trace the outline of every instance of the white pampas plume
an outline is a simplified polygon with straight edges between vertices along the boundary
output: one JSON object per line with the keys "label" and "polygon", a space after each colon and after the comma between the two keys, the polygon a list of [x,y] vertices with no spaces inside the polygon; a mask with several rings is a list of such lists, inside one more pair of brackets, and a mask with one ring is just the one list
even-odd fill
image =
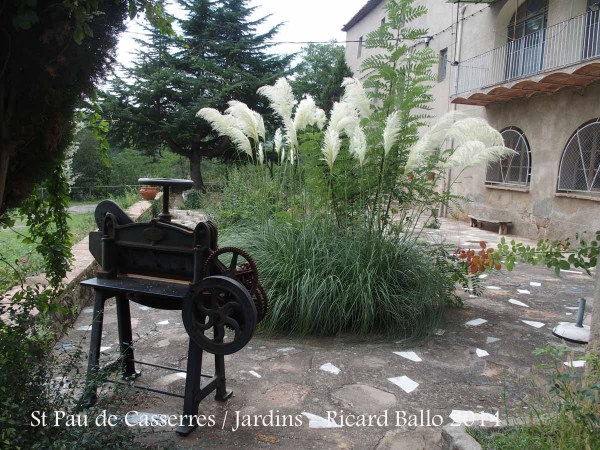
{"label": "white pampas plume", "polygon": [[217,110],[213,108],[203,108],[195,115],[210,123],[214,130],[220,135],[229,137],[236,147],[243,152],[247,154],[252,158],[253,154],[251,144],[247,136],[239,127],[239,123],[233,116],[227,115],[223,115]]}
{"label": "white pampas plume", "polygon": [[290,119],[288,120],[284,120],[284,126],[286,134],[286,139],[289,145],[292,147],[296,148],[298,145],[297,133],[292,120]]}
{"label": "white pampas plume", "polygon": [[281,117],[284,121],[291,120],[292,113],[295,102],[296,101],[291,87],[285,78],[279,78],[273,86],[264,86],[258,89],[258,93],[268,98],[271,107],[275,113]]}
{"label": "white pampas plume", "polygon": [[317,120],[316,113],[317,115],[317,109],[316,104],[312,96],[306,94],[306,97],[301,101],[296,109],[294,120],[294,127],[297,132],[305,130],[307,126],[314,125]]}
{"label": "white pampas plume", "polygon": [[392,148],[396,143],[399,137],[399,134],[401,130],[400,116],[399,111],[395,111],[387,117],[383,136],[384,146],[384,153],[386,157]]}
{"label": "white pampas plume", "polygon": [[446,168],[454,167],[465,168],[480,166],[487,166],[517,153],[513,150],[503,146],[487,146],[483,141],[468,141],[456,148],[453,153],[443,166]]}
{"label": "white pampas plume", "polygon": [[349,149],[352,155],[358,159],[360,167],[364,164],[367,148],[367,143],[366,136],[363,130],[359,126],[355,131],[355,132],[350,141],[350,145]]}
{"label": "white pampas plume", "polygon": [[295,147],[291,146],[289,148],[289,153],[288,158],[289,162],[293,165],[295,162],[295,153],[294,148]]}
{"label": "white pampas plume", "polygon": [[266,131],[265,126],[264,119],[262,115],[254,111],[252,112],[254,113],[257,123],[257,130],[258,134],[263,140],[264,142],[266,139]]}
{"label": "white pampas plume", "polygon": [[318,107],[315,114],[315,118],[316,124],[319,129],[319,130],[323,130],[324,127],[327,119],[326,114],[324,110]]}
{"label": "white pampas plume", "polygon": [[[250,109],[245,103],[233,100],[228,103],[230,107],[224,112],[235,118],[238,122],[239,128],[250,138],[255,142],[255,144],[259,142],[259,121],[260,115],[256,112]],[[264,129],[264,122],[263,127]]]}
{"label": "white pampas plume", "polygon": [[445,143],[448,133],[451,127],[458,121],[467,117],[464,113],[454,111],[443,115],[439,119],[419,140],[412,148],[408,156],[407,168],[413,168],[422,163],[426,156],[433,153]]}
{"label": "white pampas plume", "polygon": [[362,118],[368,118],[371,113],[371,105],[361,81],[355,78],[345,78],[342,84],[345,90],[342,101],[351,104],[359,113]]}
{"label": "white pampas plume", "polygon": [[467,118],[458,121],[451,126],[446,136],[447,139],[454,139],[455,147],[457,147],[471,141],[478,141],[482,142],[488,147],[493,147],[495,146],[504,147],[504,141],[500,133],[489,125],[485,120],[478,118]]}
{"label": "white pampas plume", "polygon": [[329,128],[325,133],[323,146],[322,148],[322,152],[324,156],[323,160],[326,161],[331,171],[340,150],[341,143],[340,139],[339,134],[335,129]]}
{"label": "white pampas plume", "polygon": [[285,159],[286,154],[285,149],[282,149],[280,157],[280,163],[282,163],[286,160]]}
{"label": "white pampas plume", "polygon": [[274,148],[275,152],[279,155],[282,149],[283,141],[283,136],[280,128],[278,128],[275,133],[274,138]]}
{"label": "white pampas plume", "polygon": [[328,128],[335,130],[338,134],[343,131],[349,138],[354,134],[354,130],[360,125],[360,119],[356,109],[349,103],[343,101],[334,103],[331,114]]}
{"label": "white pampas plume", "polygon": [[264,155],[263,144],[261,143],[259,144],[258,153],[258,160],[260,165],[262,166],[264,163]]}

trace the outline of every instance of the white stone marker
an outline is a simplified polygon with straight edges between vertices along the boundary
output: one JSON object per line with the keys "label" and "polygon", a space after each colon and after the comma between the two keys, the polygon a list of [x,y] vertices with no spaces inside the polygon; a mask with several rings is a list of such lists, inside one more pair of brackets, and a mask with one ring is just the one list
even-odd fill
{"label": "white stone marker", "polygon": [[399,352],[392,352],[395,354],[402,357],[410,360],[414,362],[421,362],[422,360],[415,352],[411,351],[405,352],[407,351],[403,351]]}
{"label": "white stone marker", "polygon": [[341,371],[340,369],[331,363],[327,363],[320,366],[320,370],[322,370],[326,372],[331,373],[335,375],[338,375]]}
{"label": "white stone marker", "polygon": [[485,323],[487,323],[487,320],[480,318],[476,318],[478,319],[474,319],[465,323],[465,325],[470,326],[479,326]]}
{"label": "white stone marker", "polygon": [[524,303],[514,299],[509,299],[509,303],[519,306],[529,308],[530,306]]}
{"label": "white stone marker", "polygon": [[540,322],[535,321],[521,320],[524,323],[535,328],[541,328],[545,326],[545,324]]}
{"label": "white stone marker", "polygon": [[405,376],[400,377],[387,378],[388,380],[402,389],[407,393],[413,392],[420,384]]}
{"label": "white stone marker", "polygon": [[484,357],[489,356],[489,353],[487,351],[477,348],[476,351],[477,356],[481,358]]}
{"label": "white stone marker", "polygon": [[320,429],[327,428],[340,428],[341,426],[332,421],[326,419],[320,416],[311,413],[305,412],[300,413],[309,419],[309,428],[316,428]]}

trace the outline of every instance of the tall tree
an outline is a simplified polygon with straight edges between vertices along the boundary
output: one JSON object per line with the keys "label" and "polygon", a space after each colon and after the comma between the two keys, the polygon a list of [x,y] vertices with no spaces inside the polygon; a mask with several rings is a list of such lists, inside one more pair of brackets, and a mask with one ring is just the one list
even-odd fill
{"label": "tall tree", "polygon": [[327,44],[310,44],[302,49],[300,56],[302,60],[293,68],[294,79],[291,83],[293,90],[297,95],[308,94],[312,96],[318,105],[326,111],[330,110],[334,102],[338,100],[343,93],[342,82],[345,77],[352,77],[352,71],[345,62],[345,48],[332,42]]}
{"label": "tall tree", "polygon": [[33,187],[53,173],[72,137],[74,109],[84,94],[92,94],[94,86],[111,62],[111,53],[116,46],[118,33],[123,30],[128,11],[132,18],[140,9],[145,12],[147,18],[164,29],[168,27],[163,15],[160,0],[16,0],[0,2],[0,217],[9,208],[19,205],[29,194]]}
{"label": "tall tree", "polygon": [[291,57],[269,54],[270,40],[277,34],[277,26],[260,35],[256,28],[265,21],[266,17],[255,20],[250,19],[255,8],[248,6],[248,0],[181,0],[181,5],[188,11],[187,18],[181,21],[182,37],[178,39],[168,38],[149,28],[151,36],[126,78],[115,80],[112,90],[106,97],[105,110],[110,112],[114,139],[148,153],[157,151],[160,143],[164,143],[175,153],[189,158],[191,176],[196,188],[203,189],[201,158],[206,157],[234,157],[235,151],[227,139],[216,136],[209,125],[196,117],[196,113],[205,106],[225,110],[228,101],[236,99],[246,103],[252,108],[262,110],[257,90],[261,86],[271,83],[286,72]]}

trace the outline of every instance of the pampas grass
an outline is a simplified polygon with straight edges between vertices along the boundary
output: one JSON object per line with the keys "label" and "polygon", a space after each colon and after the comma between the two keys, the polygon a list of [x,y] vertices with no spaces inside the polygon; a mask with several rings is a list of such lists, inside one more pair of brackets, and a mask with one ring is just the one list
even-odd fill
{"label": "pampas grass", "polygon": [[323,160],[325,160],[331,171],[335,161],[339,153],[341,144],[339,133],[334,129],[329,128],[325,133],[323,145],[321,150],[324,156]]}
{"label": "pampas grass", "polygon": [[265,137],[265,126],[261,115],[249,108],[245,103],[237,101],[229,101],[229,108],[224,112],[230,115],[236,119],[239,127],[243,132],[257,144],[260,136],[264,141]]}
{"label": "pampas grass", "polygon": [[500,133],[492,127],[483,119],[467,117],[460,113],[452,112],[441,117],[410,150],[405,170],[409,171],[424,163],[427,157],[440,150],[443,146],[452,144],[453,148],[446,150],[449,154],[446,160],[441,163],[443,168],[454,167],[465,168],[479,166],[486,166],[516,152],[506,147]]}
{"label": "pampas grass", "polygon": [[287,334],[314,335],[333,335],[344,332],[366,335],[381,333],[403,338],[425,337],[438,327],[448,297],[439,281],[440,275],[435,266],[419,249],[358,228],[351,231],[344,231],[325,221],[318,220],[305,223],[302,227],[272,222],[261,228],[228,229],[222,239],[228,245],[240,245],[250,252],[259,266],[261,281],[269,295],[269,312],[262,326],[265,331]]}
{"label": "pampas grass", "polygon": [[339,133],[344,132],[349,137],[353,135],[356,128],[360,127],[360,119],[357,111],[354,106],[346,102],[342,101],[340,102],[335,102],[332,108],[328,128],[336,131]]}
{"label": "pampas grass", "polygon": [[384,146],[384,153],[386,157],[392,148],[396,143],[398,139],[401,130],[400,117],[399,111],[395,111],[387,117],[383,136]]}
{"label": "pampas grass", "polygon": [[197,113],[197,117],[202,118],[210,123],[214,130],[220,135],[229,137],[233,143],[239,150],[253,158],[253,153],[251,144],[247,136],[241,128],[238,120],[234,117],[230,115],[224,115],[214,108],[203,108]]}
{"label": "pampas grass", "polygon": [[345,78],[343,81],[342,86],[345,90],[342,101],[351,105],[359,112],[361,118],[368,118],[371,114],[371,102],[368,97],[361,81],[355,78]]}
{"label": "pampas grass", "polygon": [[359,162],[360,167],[364,164],[367,150],[367,140],[366,136],[364,132],[361,128],[357,128],[351,138],[350,142],[349,151]]}

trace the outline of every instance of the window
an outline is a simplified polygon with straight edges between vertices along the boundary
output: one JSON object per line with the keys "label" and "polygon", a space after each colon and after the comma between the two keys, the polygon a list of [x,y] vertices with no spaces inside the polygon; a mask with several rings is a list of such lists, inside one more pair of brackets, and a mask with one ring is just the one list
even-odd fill
{"label": "window", "polygon": [[519,129],[515,127],[510,127],[501,132],[506,147],[513,149],[516,153],[490,165],[487,169],[486,174],[486,184],[514,186],[519,187],[528,187],[530,183],[531,171],[531,154],[528,142],[523,132]]}
{"label": "window", "polygon": [[579,127],[569,140],[564,150],[560,164],[558,180],[558,192],[581,192],[589,194],[600,194],[600,176],[598,175],[600,166],[600,119],[596,119]]}
{"label": "window", "polygon": [[543,65],[543,56],[548,10],[548,0],[525,0],[514,14],[507,28],[508,39],[506,69],[505,75],[507,79],[524,76],[541,70]]}
{"label": "window", "polygon": [[444,81],[445,80],[447,75],[448,55],[448,49],[446,48],[442,50],[441,50],[439,55],[438,78],[438,82]]}
{"label": "window", "polygon": [[586,20],[583,49],[583,58],[586,59],[595,57],[600,55],[600,0],[588,0]]}
{"label": "window", "polygon": [[360,58],[362,54],[363,44],[363,37],[362,35],[359,39],[358,46],[357,58]]}

